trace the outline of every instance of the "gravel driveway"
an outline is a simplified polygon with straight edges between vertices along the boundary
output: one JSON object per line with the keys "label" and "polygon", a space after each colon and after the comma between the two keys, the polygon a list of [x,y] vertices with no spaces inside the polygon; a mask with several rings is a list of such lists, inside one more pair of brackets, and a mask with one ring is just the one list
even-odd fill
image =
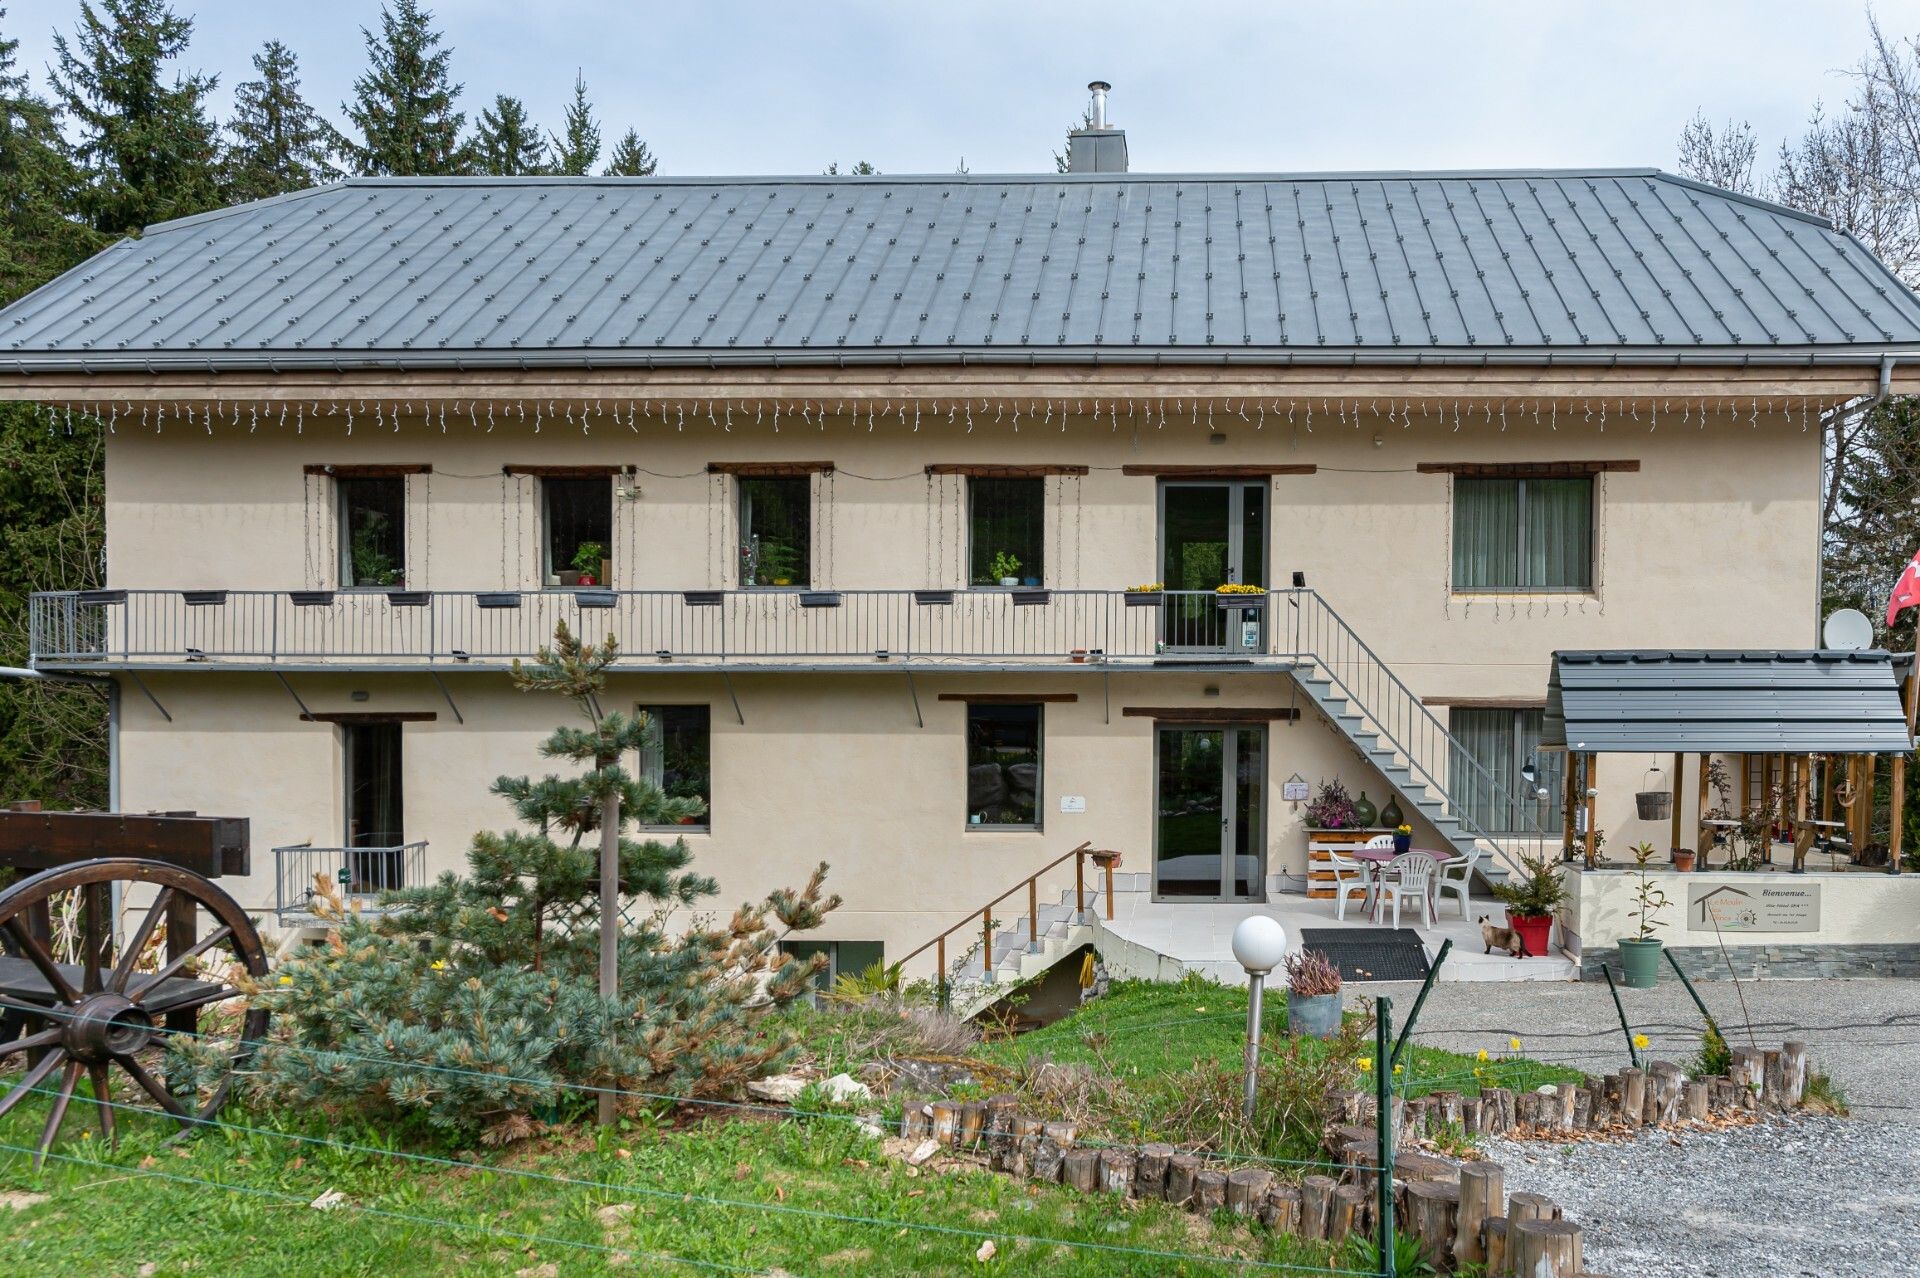
{"label": "gravel driveway", "polygon": [[[1813,1066],[1839,1084],[1855,1117],[1793,1119],[1716,1132],[1647,1132],[1630,1142],[1492,1142],[1487,1153],[1507,1168],[1507,1188],[1547,1193],[1584,1229],[1587,1268],[1617,1278],[1873,1278],[1920,1273],[1920,1102],[1913,1089],[1920,1072],[1920,980],[1706,982],[1697,986],[1732,1044],[1769,1046],[1791,1038],[1807,1041]],[[1521,1038],[1524,1053],[1600,1074],[1627,1065],[1623,1031],[1605,983],[1460,983],[1436,984],[1416,1026],[1416,1041],[1463,1050],[1504,1050],[1511,1037]],[[1698,1050],[1701,1016],[1682,986],[1669,975],[1652,990],[1620,990],[1629,1023],[1652,1040],[1650,1056],[1684,1062]],[[1354,987],[1357,993],[1385,993],[1393,999],[1396,1025],[1411,1009],[1417,985],[1384,984]]]}

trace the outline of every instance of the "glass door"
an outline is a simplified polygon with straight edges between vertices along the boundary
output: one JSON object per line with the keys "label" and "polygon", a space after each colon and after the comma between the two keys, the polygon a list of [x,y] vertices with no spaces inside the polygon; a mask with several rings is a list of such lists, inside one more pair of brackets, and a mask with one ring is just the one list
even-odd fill
{"label": "glass door", "polygon": [[1154,897],[1162,900],[1225,901],[1264,899],[1264,848],[1265,728],[1257,726],[1161,725],[1156,730],[1156,806]]}
{"label": "glass door", "polygon": [[350,892],[363,893],[402,887],[402,846],[405,842],[401,772],[402,728],[398,722],[348,724],[344,729],[346,796],[346,858]]}
{"label": "glass door", "polygon": [[1263,606],[1220,607],[1215,591],[1226,582],[1266,586],[1266,486],[1265,482],[1163,481],[1160,492],[1160,578],[1168,594],[1162,609],[1162,646],[1169,651],[1242,652],[1261,651]]}

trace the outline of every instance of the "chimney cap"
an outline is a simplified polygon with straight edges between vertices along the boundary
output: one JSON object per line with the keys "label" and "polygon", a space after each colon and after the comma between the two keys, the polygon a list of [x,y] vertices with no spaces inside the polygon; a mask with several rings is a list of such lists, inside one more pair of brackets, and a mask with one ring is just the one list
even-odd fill
{"label": "chimney cap", "polygon": [[1087,85],[1089,91],[1110,91],[1112,87],[1111,84],[1102,80],[1094,80]]}

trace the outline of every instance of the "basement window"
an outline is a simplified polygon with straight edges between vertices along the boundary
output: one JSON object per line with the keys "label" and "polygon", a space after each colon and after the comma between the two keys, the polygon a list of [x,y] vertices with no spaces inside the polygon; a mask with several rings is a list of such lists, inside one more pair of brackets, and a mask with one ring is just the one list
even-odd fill
{"label": "basement window", "polygon": [[406,508],[406,482],[403,476],[338,478],[340,545],[340,580],[346,587],[387,588],[405,586]]}
{"label": "basement window", "polygon": [[[542,480],[546,550],[545,572],[548,584],[608,584],[607,571],[611,566],[613,482],[605,476],[591,477],[549,477]],[[567,581],[559,576],[563,573],[580,573],[579,581]]]}
{"label": "basement window", "polygon": [[829,962],[813,979],[816,1003],[819,995],[830,991],[841,975],[858,976],[884,962],[884,948],[882,942],[866,941],[808,941],[780,941],[780,950],[804,961],[817,954],[825,954]]}
{"label": "basement window", "polygon": [[974,586],[1021,585],[1038,588],[1044,581],[1045,515],[1045,479],[1036,478],[1000,478],[975,477],[969,481],[969,583]]}
{"label": "basement window", "polygon": [[1033,830],[1041,828],[1039,800],[1042,782],[1042,743],[1043,707],[1039,704],[968,703],[967,712],[967,828]]}
{"label": "basement window", "polygon": [[740,583],[747,588],[807,588],[811,582],[811,478],[804,476],[742,477],[738,482],[740,521]]}

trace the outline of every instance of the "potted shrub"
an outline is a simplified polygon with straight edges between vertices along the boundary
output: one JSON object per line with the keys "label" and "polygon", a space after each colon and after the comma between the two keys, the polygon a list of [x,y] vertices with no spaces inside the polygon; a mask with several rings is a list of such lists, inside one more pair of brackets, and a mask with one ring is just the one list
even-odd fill
{"label": "potted shrub", "polygon": [[1316,829],[1337,830],[1360,828],[1355,801],[1338,778],[1331,780],[1322,779],[1305,812],[1308,827]]}
{"label": "potted shrub", "polygon": [[1528,956],[1543,957],[1548,954],[1554,913],[1565,898],[1565,885],[1561,871],[1543,856],[1523,857],[1523,868],[1520,877],[1493,886],[1493,893],[1506,905],[1509,925],[1520,935]]}
{"label": "potted shrub", "polygon": [[574,572],[576,585],[592,586],[599,584],[599,577],[605,554],[605,548],[598,541],[587,541],[580,544],[571,559],[571,566]]}
{"label": "potted shrub", "polygon": [[1674,868],[1677,872],[1684,873],[1692,872],[1695,868],[1696,854],[1695,848],[1674,848],[1671,855]]}
{"label": "potted shrub", "polygon": [[377,587],[394,585],[397,573],[393,560],[381,547],[387,521],[384,516],[371,512],[351,536],[349,557],[355,585],[359,587]]}
{"label": "potted shrub", "polygon": [[989,575],[1004,587],[1017,587],[1021,584],[1020,571],[1023,562],[1011,553],[1003,550],[995,553],[989,565]]}
{"label": "potted shrub", "polygon": [[780,587],[791,586],[800,572],[800,557],[796,548],[787,542],[774,539],[766,539],[759,542],[758,567],[756,584]]}
{"label": "potted shrub", "polygon": [[1633,847],[1637,881],[1635,889],[1636,909],[1629,914],[1637,920],[1637,932],[1634,937],[1621,939],[1618,943],[1627,985],[1634,988],[1652,988],[1657,983],[1662,942],[1652,934],[1661,924],[1657,917],[1669,903],[1665,892],[1649,875],[1649,864],[1654,854],[1653,845],[1643,841]]}
{"label": "potted shrub", "polygon": [[1340,1029],[1343,995],[1339,970],[1321,950],[1303,950],[1287,956],[1284,963],[1288,989],[1287,996],[1288,1027],[1291,1035],[1307,1035],[1322,1039],[1330,1038]]}

